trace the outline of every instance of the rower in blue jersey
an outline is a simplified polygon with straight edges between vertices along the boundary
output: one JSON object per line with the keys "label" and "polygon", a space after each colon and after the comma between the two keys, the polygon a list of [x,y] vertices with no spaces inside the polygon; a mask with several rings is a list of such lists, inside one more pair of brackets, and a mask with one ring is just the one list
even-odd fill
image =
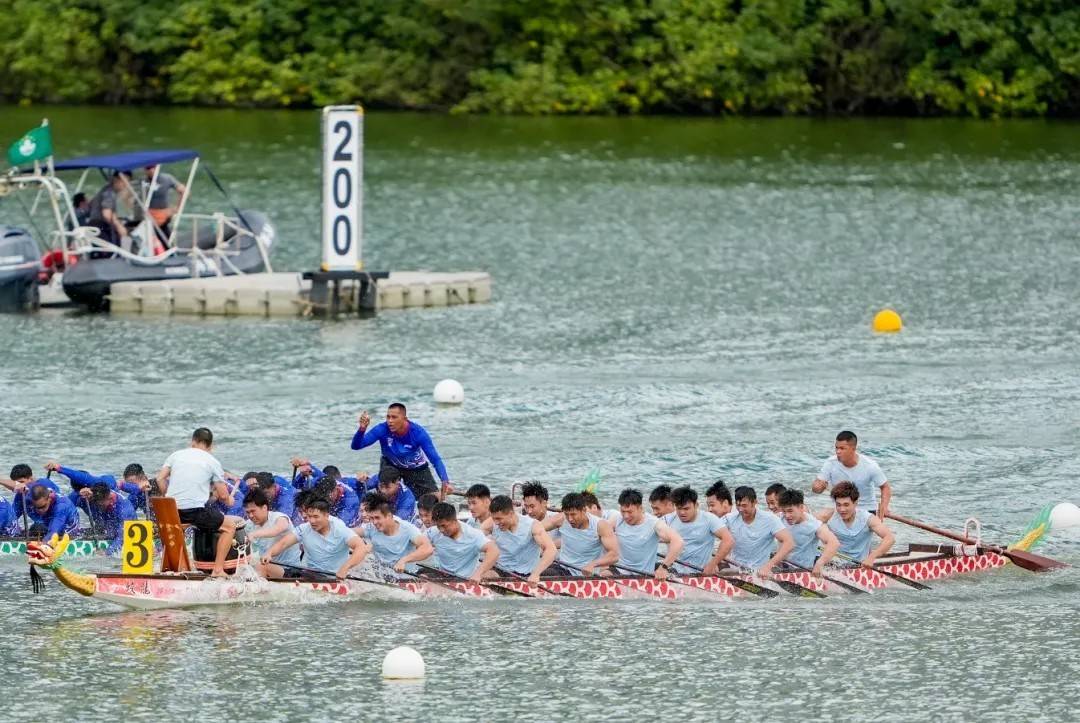
{"label": "rower in blue jersey", "polygon": [[810,568],[814,577],[821,577],[824,566],[832,560],[839,548],[839,541],[833,532],[819,520],[808,513],[802,492],[794,489],[786,489],[778,494],[778,504],[783,513],[783,520],[793,539],[794,547],[786,561],[804,568]]}
{"label": "rower in blue jersey", "polygon": [[371,521],[358,528],[357,532],[369,542],[376,557],[381,563],[392,568],[397,572],[415,574],[418,570],[415,563],[427,559],[434,552],[429,538],[412,524],[394,515],[390,501],[376,491],[365,496],[364,507]]}
{"label": "rower in blue jersey", "polygon": [[351,444],[352,450],[360,450],[378,442],[381,448],[380,477],[387,467],[395,468],[417,498],[426,493],[439,492],[429,465],[433,465],[441,481],[445,493],[451,490],[449,476],[429,434],[422,426],[408,419],[406,408],[401,402],[389,405],[385,421],[369,429],[370,418],[366,411],[359,416],[358,427]]}
{"label": "rower in blue jersey", "polygon": [[542,573],[548,569],[555,560],[557,549],[541,523],[530,517],[517,512],[510,497],[503,495],[492,497],[490,508],[491,517],[482,525],[481,531],[490,535],[499,549],[500,557],[496,570],[501,573],[505,571],[520,576],[526,576],[529,582],[538,584]]}
{"label": "rower in blue jersey", "polygon": [[675,562],[676,571],[682,573],[696,573],[701,571],[708,563],[713,554],[717,542],[721,537],[724,527],[722,519],[711,513],[699,509],[697,492],[686,486],[673,489],[670,496],[675,508],[675,516],[668,524],[684,541],[683,553]]}
{"label": "rower in blue jersey", "polygon": [[619,560],[619,546],[611,523],[589,513],[587,500],[583,494],[574,492],[564,496],[561,503],[561,518],[554,518],[544,525],[557,525],[562,541],[557,562],[572,576],[601,574],[610,575],[609,567]]}
{"label": "rower in blue jersey", "polygon": [[661,484],[656,487],[650,492],[649,501],[653,515],[670,525],[676,518],[676,509],[675,504],[672,500],[672,487],[665,484]]}
{"label": "rower in blue jersey", "polygon": [[500,555],[498,547],[495,542],[489,539],[478,529],[459,523],[453,505],[440,501],[432,508],[432,519],[435,525],[424,531],[434,549],[439,570],[454,576],[480,582],[496,565]]}
{"label": "rower in blue jersey", "polygon": [[[244,513],[249,523],[247,530],[247,538],[253,546],[256,558],[260,560],[267,555],[273,545],[288,534],[297,534],[290,518],[282,513],[269,510],[270,501],[263,490],[256,488],[247,493],[243,500]],[[277,554],[275,559],[280,563],[294,570],[302,566],[300,545],[292,545]],[[271,572],[260,562],[256,567],[257,572],[266,578]]]}
{"label": "rower in blue jersey", "polygon": [[75,537],[80,533],[80,523],[78,511],[70,500],[46,486],[34,483],[30,488],[31,505],[27,511],[33,524],[30,531],[31,535],[40,534],[43,540],[49,540],[54,534],[59,536],[65,534]]}
{"label": "rower in blue jersey", "polygon": [[490,509],[491,495],[490,490],[485,484],[474,484],[467,489],[465,493],[466,501],[470,516],[466,524],[475,529],[479,529],[486,520],[490,518]]}
{"label": "rower in blue jersey", "polygon": [[733,498],[730,490],[722,480],[717,480],[714,484],[709,487],[706,492],[707,510],[722,519],[733,510]]}
{"label": "rower in blue jersey", "polygon": [[[527,482],[521,486],[522,502],[522,508],[528,516],[542,523],[558,517],[559,513],[549,508],[549,492],[545,486],[537,482]],[[557,548],[561,545],[561,539],[557,528],[547,530]]]}
{"label": "rower in blue jersey", "polygon": [[14,492],[12,507],[17,520],[21,520],[24,513],[32,517],[34,513],[27,497],[34,486],[43,486],[59,494],[61,489],[48,478],[34,479],[32,468],[26,464],[16,464],[12,468],[8,479],[0,480],[1,485]]}
{"label": "rower in blue jersey", "polygon": [[378,477],[370,478],[367,482],[368,487],[365,494],[378,493],[389,500],[394,514],[402,519],[415,524],[418,520],[416,498],[411,490],[405,486],[399,473],[394,468],[385,468]]}
{"label": "rower in blue jersey", "polygon": [[289,516],[295,524],[299,524],[304,520],[296,508],[295,501],[296,490],[286,481],[275,477],[271,472],[257,472],[255,478],[258,488],[264,491],[270,501],[271,510],[282,513]]}
{"label": "rower in blue jersey", "polygon": [[123,545],[124,523],[129,520],[136,520],[135,510],[131,503],[114,489],[110,488],[104,482],[94,483],[91,489],[92,499],[90,518],[94,523],[98,532],[108,539],[109,543],[105,551],[107,555],[118,555]]}
{"label": "rower in blue jersey", "polygon": [[13,537],[19,535],[19,528],[17,518],[12,505],[4,498],[0,498],[0,536]]}
{"label": "rower in blue jersey", "polygon": [[210,506],[225,515],[231,515],[237,517],[243,517],[244,513],[243,499],[244,495],[242,482],[215,481],[211,484],[210,501]]}
{"label": "rower in blue jersey", "polygon": [[768,579],[776,565],[783,561],[794,547],[792,535],[776,515],[766,510],[758,510],[756,492],[748,486],[739,486],[734,491],[736,511],[729,513],[723,520],[725,527],[723,531],[719,548],[705,569],[706,574],[715,574],[722,563],[729,559],[736,564],[756,571],[761,577]]}
{"label": "rower in blue jersey", "polygon": [[[867,567],[872,567],[873,563],[890,549],[895,539],[893,533],[877,516],[858,506],[859,490],[852,482],[843,481],[834,485],[830,494],[834,502],[834,508],[820,513],[819,517],[835,535],[839,541],[839,555],[849,557]],[[871,549],[872,539],[875,534],[882,540],[875,549]]]}
{"label": "rower in blue jersey", "polygon": [[[371,547],[339,519],[331,515],[329,501],[317,495],[311,495],[310,490],[305,492],[303,512],[306,522],[278,538],[260,560],[260,566],[268,577],[283,578],[310,577],[314,574],[333,574],[339,579],[347,578],[350,569],[359,564]],[[303,546],[303,568],[297,568],[276,562],[285,563],[280,554],[297,545]]]}
{"label": "rower in blue jersey", "polygon": [[134,463],[127,465],[120,480],[110,474],[94,475],[85,470],[68,467],[54,460],[50,460],[44,465],[46,470],[58,472],[68,478],[73,491],[68,497],[76,507],[83,510],[88,510],[92,495],[91,489],[95,484],[103,483],[111,490],[124,493],[135,510],[149,511],[145,496],[151,486],[141,465]]}
{"label": "rower in blue jersey", "polygon": [[357,493],[333,476],[324,476],[314,487],[315,493],[328,499],[331,504],[331,514],[337,517],[351,527],[355,527],[360,524],[360,501]]}
{"label": "rower in blue jersey", "polygon": [[[618,570],[646,574],[652,573],[658,580],[666,580],[674,562],[679,558],[684,546],[683,540],[669,525],[653,515],[644,512],[642,494],[637,489],[625,489],[618,498],[621,517],[614,530],[618,542],[620,554],[617,566]],[[667,551],[661,562],[657,563],[660,542],[667,543]]]}

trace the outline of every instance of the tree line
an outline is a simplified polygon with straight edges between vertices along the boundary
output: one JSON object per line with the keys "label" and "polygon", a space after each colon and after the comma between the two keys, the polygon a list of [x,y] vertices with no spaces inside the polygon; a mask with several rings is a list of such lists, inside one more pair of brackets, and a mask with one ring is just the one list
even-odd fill
{"label": "tree line", "polygon": [[423,109],[471,113],[544,114],[865,114],[1007,116],[1076,116],[1080,110],[1080,4],[1074,0],[318,0],[178,0],[160,3],[137,0],[6,0],[5,22],[0,25],[0,100],[5,102],[144,103],[252,107],[304,107],[358,101],[370,108]]}

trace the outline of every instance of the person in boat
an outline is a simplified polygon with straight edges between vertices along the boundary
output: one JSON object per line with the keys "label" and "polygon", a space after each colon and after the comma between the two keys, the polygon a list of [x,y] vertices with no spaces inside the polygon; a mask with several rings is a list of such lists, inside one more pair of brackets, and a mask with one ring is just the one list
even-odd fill
{"label": "person in boat", "polygon": [[292,480],[292,486],[299,490],[314,488],[316,484],[325,477],[331,477],[345,483],[355,492],[362,494],[364,490],[358,484],[356,479],[343,477],[339,467],[335,465],[327,465],[322,468],[312,463],[309,459],[296,457],[290,459],[291,465],[297,469]]}
{"label": "person in boat", "polygon": [[118,488],[127,495],[127,499],[137,511],[142,510],[149,518],[150,512],[148,498],[157,481],[149,479],[142,465],[138,463],[130,463],[124,468]]}
{"label": "person in boat", "polygon": [[[257,573],[264,577],[274,577],[268,567],[261,562],[267,555],[271,547],[288,534],[296,535],[296,530],[288,516],[270,509],[270,500],[261,489],[256,488],[247,492],[243,500],[243,511],[249,523],[247,527],[247,538],[252,544],[256,559],[260,561],[256,566]],[[297,569],[302,565],[300,545],[291,545],[276,555],[276,560],[292,569]],[[284,570],[283,566],[277,565],[279,572]]]}
{"label": "person in boat", "polygon": [[[339,579],[347,578],[350,569],[359,564],[370,550],[369,546],[357,533],[338,518],[330,515],[330,502],[321,496],[307,493],[303,499],[304,505],[303,511],[306,521],[280,537],[273,543],[262,558],[260,564],[267,577],[305,578],[318,573],[333,574]],[[275,564],[275,560],[284,562],[279,555],[297,545],[302,545],[304,569],[296,569]]]}
{"label": "person in boat", "polygon": [[722,480],[718,480],[706,490],[706,501],[708,511],[712,513],[721,519],[732,511],[734,503],[731,491]]}
{"label": "person in boat", "polygon": [[368,490],[364,495],[376,493],[390,500],[395,515],[407,521],[414,522],[417,518],[417,502],[412,490],[405,485],[401,476],[394,468],[388,468],[380,472],[378,476],[367,480]]}
{"label": "person in boat", "polygon": [[598,497],[592,492],[584,491],[580,493],[586,501],[586,511],[590,514],[604,520],[608,521],[613,527],[621,517],[618,511],[613,509],[607,510],[603,509]]}
{"label": "person in boat", "polygon": [[19,532],[18,519],[13,507],[7,499],[0,497],[0,536],[13,537],[18,536]]}
{"label": "person in boat", "polygon": [[118,211],[119,200],[126,196],[131,174],[127,171],[117,171],[92,199],[90,203],[87,225],[98,229],[102,239],[115,245],[130,248],[130,239],[128,230]]}
{"label": "person in boat", "polygon": [[377,559],[384,565],[392,567],[395,572],[415,574],[418,570],[415,563],[426,559],[434,553],[429,538],[414,525],[394,514],[391,501],[376,491],[365,496],[364,505],[370,517],[370,522],[363,524],[356,530],[359,535],[369,541]]}
{"label": "person in boat", "polygon": [[[159,166],[153,165],[145,168],[146,177],[145,181],[148,187],[149,193],[148,212],[153,222],[162,232],[159,236],[163,245],[171,232],[171,221],[176,212],[176,208],[170,203],[170,191],[175,191],[177,195],[177,204],[181,201],[187,190],[185,186],[172,175],[166,172],[158,170]],[[155,182],[154,175],[157,170],[157,177]]]}
{"label": "person in boat", "polygon": [[109,543],[105,551],[105,555],[117,555],[123,547],[124,522],[137,519],[135,510],[129,500],[103,482],[97,482],[91,488],[91,511],[89,516],[99,534],[103,534]]}
{"label": "person in boat", "polygon": [[589,506],[584,493],[573,492],[564,496],[561,503],[561,515],[545,523],[545,527],[554,525],[558,527],[562,543],[557,561],[572,576],[610,575],[609,567],[617,562],[620,554],[618,541],[611,523],[606,520],[589,513]]}
{"label": "person in boat", "polygon": [[675,504],[672,500],[672,487],[665,484],[661,484],[656,487],[650,492],[649,501],[653,515],[669,524],[676,518],[676,508]]}
{"label": "person in boat", "polygon": [[[830,494],[834,503],[834,507],[820,512],[818,517],[839,540],[839,554],[851,558],[867,567],[872,567],[874,562],[890,550],[896,538],[880,518],[858,505],[860,492],[857,486],[849,481],[842,481],[833,486]],[[871,549],[873,534],[881,540],[877,547]]]}
{"label": "person in boat", "polygon": [[210,506],[225,515],[242,518],[244,514],[244,506],[243,502],[244,496],[242,481],[232,484],[227,481],[213,483],[211,487]]}
{"label": "person in boat", "polygon": [[435,505],[439,503],[438,496],[433,493],[429,493],[422,496],[417,502],[417,515],[421,523],[421,528],[425,531],[434,526],[435,523],[432,515]]}
{"label": "person in boat", "polygon": [[445,502],[439,502],[434,507],[431,514],[434,526],[428,528],[425,533],[434,550],[439,570],[456,577],[466,578],[478,583],[496,566],[500,553],[497,545],[477,528],[461,524],[458,519],[453,505]]}
{"label": "person in boat", "polygon": [[499,549],[500,559],[495,571],[501,573],[505,571],[513,575],[526,576],[528,581],[534,584],[540,582],[540,577],[554,562],[558,551],[543,524],[529,516],[519,513],[514,507],[512,499],[505,495],[497,495],[491,500],[490,517],[481,525],[481,531],[491,536]]}
{"label": "person in boat", "polygon": [[74,217],[73,221],[75,226],[84,226],[88,224],[90,217],[90,201],[84,192],[77,192],[72,198],[72,205],[74,212]]}
{"label": "person in boat", "polygon": [[706,510],[700,510],[696,491],[684,485],[671,491],[670,498],[675,507],[675,515],[668,523],[674,532],[679,535],[684,542],[682,554],[675,562],[676,571],[682,573],[698,573],[708,564],[718,541],[722,538],[725,527],[723,519]]}
{"label": "person in boat", "polygon": [[491,495],[490,490],[485,484],[474,484],[467,489],[465,496],[470,516],[466,523],[470,527],[477,529],[490,517],[490,511]]}
{"label": "person in boat", "polygon": [[191,525],[198,531],[210,536],[217,535],[215,558],[211,574],[216,577],[225,576],[224,562],[234,539],[238,518],[225,515],[208,504],[211,484],[215,482],[225,482],[225,473],[220,462],[210,453],[213,443],[213,434],[208,428],[200,427],[193,432],[190,446],[172,453],[166,460],[156,478],[158,485],[167,497],[173,498],[176,502],[181,523]]}
{"label": "person in boat", "polygon": [[360,510],[360,501],[356,492],[333,476],[326,475],[314,487],[315,493],[328,499],[331,504],[331,514],[337,517],[351,527],[359,525]]}
{"label": "person in boat", "polygon": [[450,480],[443,462],[427,430],[417,423],[408,419],[405,404],[395,403],[388,406],[386,421],[377,424],[369,430],[370,418],[366,411],[359,414],[358,427],[351,442],[352,450],[360,450],[378,442],[381,448],[380,477],[389,468],[397,471],[416,498],[428,492],[440,493],[430,469],[433,465],[442,483],[442,495],[452,491]]}
{"label": "person in boat", "polygon": [[765,495],[766,507],[771,512],[779,517],[783,514],[779,500],[781,495],[786,489],[784,485],[779,483],[775,483],[766,488]]}
{"label": "person in boat", "polygon": [[58,486],[48,478],[42,478],[34,479],[32,468],[23,462],[12,467],[8,479],[0,480],[0,484],[13,492],[12,508],[17,519],[21,518],[24,512],[32,516],[31,509],[27,498],[30,490],[37,486],[43,486],[59,494],[60,490]]}
{"label": "person in boat", "polygon": [[737,565],[754,571],[764,579],[768,579],[776,566],[782,562],[794,548],[793,538],[779,517],[767,510],[758,510],[756,491],[749,486],[740,486],[733,491],[737,509],[723,518],[724,528],[721,533],[721,543],[716,553],[705,567],[705,574],[715,574],[723,563],[729,559]]}
{"label": "person in boat", "polygon": [[798,490],[786,489],[779,494],[779,504],[783,514],[782,520],[793,538],[794,546],[786,560],[797,566],[810,569],[815,577],[821,577],[824,566],[832,560],[839,548],[839,540],[829,528],[809,513],[806,507],[803,493]]}
{"label": "person in boat", "polygon": [[[666,580],[673,565],[682,553],[684,541],[667,523],[644,511],[642,493],[635,489],[626,489],[619,495],[620,519],[614,529],[620,553],[617,565],[617,570],[644,573],[652,572],[657,579]],[[662,560],[657,563],[660,542],[667,544],[667,550]]]}
{"label": "person in boat", "polygon": [[875,515],[882,520],[887,519],[891,497],[891,486],[882,470],[876,461],[857,451],[858,439],[853,432],[844,430],[837,435],[834,446],[835,455],[826,460],[812,485],[812,492],[822,493],[841,481],[851,481],[859,490],[859,507]]}
{"label": "person in boat", "polygon": [[80,520],[78,511],[68,498],[44,485],[33,484],[30,488],[30,506],[27,511],[32,524],[29,532],[30,536],[39,536],[46,541],[54,535],[60,536],[66,534],[75,537],[81,533]]}
{"label": "person in boat", "polygon": [[148,511],[146,496],[150,484],[141,465],[134,463],[127,465],[119,482],[112,474],[93,475],[85,470],[68,467],[54,460],[49,460],[44,466],[47,471],[54,471],[67,477],[73,491],[68,497],[78,508],[87,510],[92,497],[92,488],[97,484],[104,484],[113,491],[123,492],[134,509]]}
{"label": "person in boat", "polygon": [[302,522],[295,503],[296,489],[277,478],[270,472],[262,471],[256,473],[255,478],[257,487],[265,492],[271,504],[271,509],[289,516],[296,525]]}
{"label": "person in boat", "polygon": [[[528,516],[542,523],[559,516],[559,512],[549,509],[549,492],[545,486],[537,482],[529,482],[522,485],[522,508]],[[561,546],[561,540],[557,527],[547,530],[557,548]]]}

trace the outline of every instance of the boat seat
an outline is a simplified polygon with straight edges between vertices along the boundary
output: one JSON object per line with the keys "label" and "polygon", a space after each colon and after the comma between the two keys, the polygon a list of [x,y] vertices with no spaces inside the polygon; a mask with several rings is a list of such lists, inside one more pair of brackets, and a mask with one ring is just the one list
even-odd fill
{"label": "boat seat", "polygon": [[183,572],[196,571],[189,557],[184,535],[185,526],[180,521],[175,499],[167,497],[151,497],[150,501],[157,524],[159,537],[162,543],[162,549],[161,572]]}

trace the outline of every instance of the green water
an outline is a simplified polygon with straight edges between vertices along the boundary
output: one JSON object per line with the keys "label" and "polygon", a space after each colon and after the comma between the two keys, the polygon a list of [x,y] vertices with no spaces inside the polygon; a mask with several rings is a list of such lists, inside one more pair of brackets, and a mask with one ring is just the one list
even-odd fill
{"label": "green water", "polygon": [[[600,496],[609,504],[628,485],[731,483],[809,485],[839,429],[853,428],[893,482],[896,511],[956,529],[975,514],[992,540],[1010,541],[1045,502],[1078,501],[1078,234],[1080,139],[1073,124],[1039,122],[453,118],[379,114],[367,117],[364,256],[368,269],[489,270],[496,281],[495,303],[479,307],[391,312],[363,321],[120,319],[71,313],[0,317],[0,411],[8,421],[0,461],[40,464],[47,458],[114,474],[132,460],[154,468],[200,423],[214,428],[226,467],[286,469],[291,454],[371,472],[377,457],[347,450],[357,412],[400,400],[431,430],[454,480],[506,489],[513,480],[536,478],[561,495],[594,465],[604,473]],[[45,690],[9,710],[9,718],[180,719],[199,713],[268,720],[333,719],[521,720],[650,718],[1065,720],[1080,703],[1079,579],[1075,570],[1039,576],[1013,569],[865,598],[740,604],[498,601],[490,604],[342,605],[126,614],[51,586],[44,596],[30,595],[23,563],[0,563],[0,654],[12,690]],[[49,108],[59,156],[148,147],[197,147],[243,207],[265,209],[278,227],[277,269],[313,268],[318,262],[318,115],[302,112]],[[421,689],[381,684],[377,667],[386,649],[411,643],[428,659],[429,679]],[[435,408],[430,389],[445,376],[463,382],[468,402],[459,409]],[[890,304],[903,314],[907,329],[893,338],[869,334],[872,312]],[[13,138],[41,118],[41,108],[0,112],[0,137]],[[1080,564],[1077,538],[1058,537],[1044,551]]]}

